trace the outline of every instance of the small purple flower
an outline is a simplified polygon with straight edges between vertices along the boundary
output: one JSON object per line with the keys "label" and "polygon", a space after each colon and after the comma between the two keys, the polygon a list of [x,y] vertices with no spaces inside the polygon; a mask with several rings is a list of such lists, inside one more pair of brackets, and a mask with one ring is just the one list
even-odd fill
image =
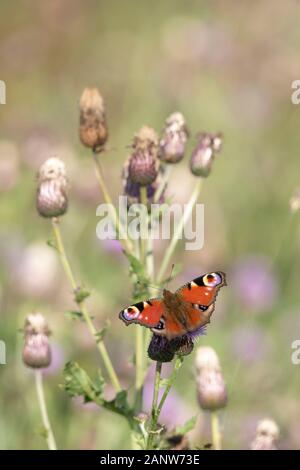
{"label": "small purple flower", "polygon": [[244,308],[254,311],[260,312],[268,310],[273,306],[276,300],[278,292],[278,284],[274,274],[271,269],[269,260],[265,257],[252,255],[254,256],[248,256],[239,260],[234,269],[231,280],[231,284],[236,295],[239,299]]}

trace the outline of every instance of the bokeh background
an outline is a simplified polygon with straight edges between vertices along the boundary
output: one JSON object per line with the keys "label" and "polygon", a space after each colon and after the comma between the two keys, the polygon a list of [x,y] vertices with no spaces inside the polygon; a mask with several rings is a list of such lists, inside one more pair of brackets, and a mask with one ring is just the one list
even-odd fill
{"label": "bokeh background", "polygon": [[[31,373],[21,362],[22,335],[19,331],[27,313],[37,310],[45,314],[53,332],[53,364],[44,374],[50,415],[60,448],[116,449],[128,448],[130,441],[129,431],[122,419],[97,408],[69,399],[59,385],[62,381],[62,366],[68,360],[77,360],[93,374],[99,364],[99,358],[83,324],[69,319],[63,314],[74,307],[70,290],[54,251],[45,243],[50,235],[50,224],[38,217],[35,209],[36,171],[42,161],[55,155],[66,161],[71,187],[69,212],[63,219],[62,228],[68,251],[78,277],[93,293],[89,305],[99,326],[109,317],[112,326],[106,338],[106,343],[123,384],[130,387],[133,377],[134,326],[126,329],[116,316],[120,309],[131,302],[127,263],[116,243],[100,242],[96,237],[96,207],[102,200],[97,187],[89,151],[81,146],[78,139],[78,101],[84,86],[98,86],[105,98],[110,131],[110,150],[103,158],[105,177],[115,200],[122,191],[120,174],[133,134],[144,124],[152,125],[159,133],[168,114],[176,109],[184,114],[191,132],[186,159],[176,168],[169,191],[177,202],[185,202],[192,188],[187,161],[197,131],[223,131],[224,148],[204,186],[200,199],[205,205],[205,247],[198,252],[185,252],[182,245],[172,261],[182,263],[182,270],[170,287],[176,287],[207,270],[222,269],[228,274],[228,287],[222,291],[208,334],[198,343],[212,345],[219,354],[229,391],[229,402],[222,418],[225,448],[247,448],[254,435],[257,420],[270,415],[281,428],[280,448],[300,448],[300,367],[291,363],[291,341],[300,338],[299,258],[300,242],[297,214],[290,216],[289,201],[299,183],[300,108],[291,103],[291,82],[299,78],[300,32],[300,7],[296,0],[243,2],[233,1],[167,0],[163,2],[74,0],[43,2],[20,0],[16,6],[14,2],[0,2],[0,78],[7,84],[7,104],[0,106],[0,337],[7,344],[7,365],[0,365],[0,448],[5,449],[36,449],[45,447]],[[166,406],[162,420],[171,428],[196,414],[200,445],[209,441],[209,418],[197,408],[193,354],[188,357]],[[158,244],[157,253],[164,251],[164,245]]]}

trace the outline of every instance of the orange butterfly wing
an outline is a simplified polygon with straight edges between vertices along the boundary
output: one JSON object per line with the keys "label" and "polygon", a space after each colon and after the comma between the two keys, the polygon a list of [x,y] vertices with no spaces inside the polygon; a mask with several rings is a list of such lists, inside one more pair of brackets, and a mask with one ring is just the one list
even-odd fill
{"label": "orange butterfly wing", "polygon": [[210,322],[210,318],[215,308],[215,301],[220,288],[226,284],[226,278],[224,272],[215,272],[199,277],[195,279],[178,290],[176,293],[182,297],[183,301],[187,302],[191,305],[187,310],[187,319],[188,331],[194,331],[199,329]]}
{"label": "orange butterfly wing", "polygon": [[119,315],[120,319],[124,321],[126,325],[134,323],[150,328],[158,326],[161,318],[164,312],[164,304],[162,299],[157,298],[146,301],[142,301],[132,305],[125,309],[121,311]]}

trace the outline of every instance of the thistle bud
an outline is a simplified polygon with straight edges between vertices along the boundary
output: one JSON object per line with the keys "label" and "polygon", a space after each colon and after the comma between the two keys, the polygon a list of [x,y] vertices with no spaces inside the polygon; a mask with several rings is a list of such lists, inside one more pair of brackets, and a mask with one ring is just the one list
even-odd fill
{"label": "thistle bud", "polygon": [[210,173],[215,156],[215,154],[220,152],[222,147],[222,134],[216,134],[200,133],[198,136],[198,141],[194,150],[191,157],[190,164],[190,168],[192,172],[195,176],[207,177]]}
{"label": "thistle bud", "polygon": [[135,136],[133,142],[133,151],[129,160],[128,172],[131,182],[144,186],[151,185],[156,179],[158,172],[158,139],[155,131],[151,127],[143,126]]}
{"label": "thistle bud", "polygon": [[86,88],[83,92],[80,101],[80,119],[79,134],[82,144],[96,152],[100,152],[108,138],[108,131],[106,119],[104,102],[102,97],[97,88]]}
{"label": "thistle bud", "polygon": [[208,347],[201,347],[197,350],[195,362],[197,373],[197,390],[198,402],[202,409],[213,411],[225,407],[227,403],[227,388],[222,374],[218,356],[212,348]]}
{"label": "thistle bud", "polygon": [[45,319],[39,312],[35,314],[30,314],[26,319],[24,329],[24,344],[22,356],[25,365],[32,368],[44,368],[49,366],[51,362],[51,351],[49,341],[50,330],[49,329]]}
{"label": "thistle bud", "polygon": [[202,409],[212,411],[220,409],[226,406],[227,402],[227,391],[226,387],[221,371],[212,369],[203,369],[199,375],[197,379],[197,390],[198,402]]}
{"label": "thistle bud", "polygon": [[38,184],[36,204],[39,214],[44,217],[48,218],[62,216],[67,210],[68,205],[67,190],[67,183],[66,172],[64,162],[57,158],[50,158],[44,162],[40,168],[38,175]]}
{"label": "thistle bud", "polygon": [[262,420],[258,423],[256,431],[256,435],[251,445],[251,450],[277,450],[276,443],[279,437],[279,429],[276,423],[271,419],[267,418]]}
{"label": "thistle bud", "polygon": [[290,200],[289,205],[290,203],[290,209],[292,213],[293,213],[297,212],[300,208],[300,190],[298,189],[295,193]]}
{"label": "thistle bud", "polygon": [[188,131],[186,125],[185,120],[182,114],[178,112],[175,112],[168,117],[166,121],[164,130],[162,138],[159,144],[159,158],[163,161],[167,163],[177,163],[182,160],[184,156],[185,148],[188,136]]}
{"label": "thistle bud", "polygon": [[196,353],[195,362],[196,370],[199,372],[204,369],[212,369],[219,370],[220,366],[219,359],[214,349],[208,346],[202,346],[197,349]]}

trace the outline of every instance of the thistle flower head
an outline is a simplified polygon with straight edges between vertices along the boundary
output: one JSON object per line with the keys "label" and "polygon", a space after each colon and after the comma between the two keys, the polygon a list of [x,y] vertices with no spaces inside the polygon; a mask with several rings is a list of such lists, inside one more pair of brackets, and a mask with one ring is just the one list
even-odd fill
{"label": "thistle flower head", "polygon": [[48,367],[51,362],[51,350],[48,338],[50,334],[50,330],[44,317],[39,313],[28,315],[25,321],[24,330],[24,343],[22,355],[23,361],[26,366],[33,368],[41,368]]}
{"label": "thistle flower head", "polygon": [[194,345],[192,339],[188,335],[184,335],[180,337],[169,340],[165,337],[160,335],[153,334],[148,350],[148,354],[150,358],[155,361],[164,362],[170,362],[174,358],[175,354],[186,355],[190,354],[192,352]]}
{"label": "thistle flower head", "polygon": [[260,421],[259,421],[257,426],[255,438],[251,444],[251,450],[276,450],[277,448],[276,443],[279,437],[279,428],[277,424],[270,418],[266,418]]}
{"label": "thistle flower head", "polygon": [[175,112],[170,115],[166,120],[165,126],[162,137],[159,144],[159,158],[163,161],[167,163],[176,163],[180,161],[184,156],[185,148],[188,136],[188,132],[185,121],[184,117],[180,112]]}
{"label": "thistle flower head", "polygon": [[79,134],[82,144],[96,152],[100,152],[108,138],[108,132],[104,102],[102,96],[97,88],[86,88],[83,92],[80,101],[80,119]]}
{"label": "thistle flower head", "polygon": [[225,407],[227,403],[227,389],[221,370],[219,359],[215,351],[209,347],[200,347],[197,349],[195,362],[196,368],[197,393],[199,405],[200,405],[202,409],[213,411]]}
{"label": "thistle flower head", "polygon": [[[122,175],[123,193],[127,196],[128,206],[132,204],[141,203],[141,189],[142,185],[139,183],[133,182],[130,177],[129,173],[130,157],[125,161],[122,171]],[[154,200],[154,196],[156,191],[160,184],[161,178],[161,174],[159,170],[156,180],[146,186],[147,190],[147,200],[150,205]],[[158,203],[164,203],[164,190],[158,201]]]}
{"label": "thistle flower head", "polygon": [[142,186],[147,186],[152,184],[156,179],[158,172],[158,165],[159,163],[157,158],[158,154],[158,139],[155,131],[150,127],[144,125],[134,137],[132,146],[133,150],[129,159],[128,172],[129,177],[132,183],[136,183]]}
{"label": "thistle flower head", "polygon": [[215,156],[215,154],[220,152],[222,147],[222,135],[220,134],[199,133],[198,136],[198,140],[195,148],[192,154],[190,162],[190,168],[192,172],[195,176],[207,177],[210,173]]}
{"label": "thistle flower head", "polygon": [[48,218],[61,216],[66,212],[68,207],[67,186],[68,186],[65,166],[63,161],[57,158],[50,158],[41,165],[38,174],[38,184],[36,202],[36,206],[39,214],[44,217]]}

